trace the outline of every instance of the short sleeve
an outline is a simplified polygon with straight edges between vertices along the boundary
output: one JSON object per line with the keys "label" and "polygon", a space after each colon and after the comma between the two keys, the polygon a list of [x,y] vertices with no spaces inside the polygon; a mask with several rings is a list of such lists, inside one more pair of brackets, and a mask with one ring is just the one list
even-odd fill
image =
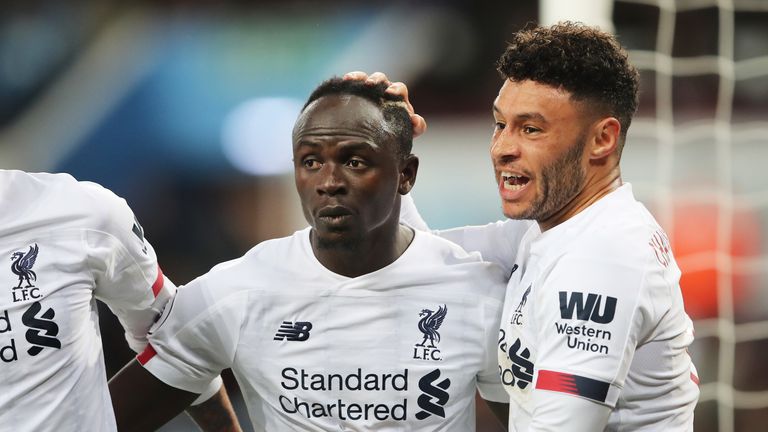
{"label": "short sleeve", "polygon": [[541,285],[532,287],[538,292],[534,315],[536,321],[538,350],[536,391],[546,390],[582,397],[614,408],[624,382],[646,319],[641,305],[643,273],[640,267],[621,262],[615,257],[605,256],[605,258],[565,256],[556,263]]}
{"label": "short sleeve", "polygon": [[89,262],[95,282],[94,296],[104,302],[117,316],[126,332],[126,338],[131,348],[138,353],[146,346],[146,333],[175,291],[173,283],[164,276],[158,264],[154,249],[144,237],[143,229],[125,201],[106,189],[94,184],[83,183],[86,190],[90,193],[94,207],[92,211],[95,222],[91,228],[86,231],[85,238]]}
{"label": "short sleeve", "polygon": [[138,358],[145,368],[162,381],[172,386],[196,393],[201,393],[210,381],[224,369],[232,366],[239,341],[240,329],[244,318],[247,305],[247,292],[240,292],[218,299],[214,290],[209,289],[204,276],[179,289],[176,295],[157,322],[150,330],[148,347]]}

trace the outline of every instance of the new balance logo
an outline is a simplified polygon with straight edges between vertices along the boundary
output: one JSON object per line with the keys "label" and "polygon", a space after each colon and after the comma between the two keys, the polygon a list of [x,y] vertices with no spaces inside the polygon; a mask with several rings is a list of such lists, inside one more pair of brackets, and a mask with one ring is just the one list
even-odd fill
{"label": "new balance logo", "polygon": [[446,378],[439,382],[435,383],[440,377],[441,373],[439,369],[436,369],[422,377],[419,381],[419,389],[424,393],[419,396],[417,402],[420,409],[414,416],[419,420],[423,420],[433,415],[445,418],[445,414],[444,405],[448,402],[450,395],[446,390],[450,387],[450,379]]}
{"label": "new balance logo", "polygon": [[583,293],[579,292],[574,292],[570,293],[570,299],[568,292],[560,291],[559,296],[560,310],[562,319],[574,319],[574,315],[578,320],[591,321],[601,324],[605,324],[609,323],[614,319],[617,300],[615,297],[606,296],[604,301],[603,295],[588,293],[585,302]]}
{"label": "new balance logo", "polygon": [[273,339],[280,341],[284,340],[293,341],[306,341],[310,336],[310,330],[313,328],[312,323],[308,322],[300,322],[298,321],[294,323],[290,321],[283,321]]}
{"label": "new balance logo", "polygon": [[[55,317],[55,311],[51,308],[47,309],[38,319],[37,315],[42,309],[40,302],[33,302],[22,316],[22,323],[29,328],[26,333],[26,340],[33,346],[27,350],[28,354],[32,356],[37,356],[45,347],[61,349],[61,342],[54,336],[58,335],[59,329],[56,323],[51,320]],[[46,333],[41,334],[41,330]]]}

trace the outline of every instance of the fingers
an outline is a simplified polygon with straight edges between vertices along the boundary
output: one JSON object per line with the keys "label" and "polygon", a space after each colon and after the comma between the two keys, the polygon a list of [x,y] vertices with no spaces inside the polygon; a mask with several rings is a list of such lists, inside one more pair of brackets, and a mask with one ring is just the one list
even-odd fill
{"label": "fingers", "polygon": [[390,83],[385,92],[395,95],[402,96],[407,106],[410,113],[414,112],[413,108],[409,100],[408,95],[408,89],[406,85],[401,82],[397,82],[393,83]]}
{"label": "fingers", "polygon": [[395,95],[402,96],[406,105],[407,110],[410,115],[413,126],[413,133],[414,137],[420,136],[426,131],[427,127],[425,119],[416,113],[409,99],[408,90],[407,86],[401,82],[396,82],[392,83],[384,73],[380,72],[375,72],[369,75],[365,72],[361,71],[353,71],[345,74],[342,79],[349,80],[356,80],[363,81],[369,85],[375,85],[379,83],[385,83],[388,87],[385,92]]}
{"label": "fingers", "polygon": [[427,129],[427,123],[423,117],[417,114],[411,114],[410,118],[413,125],[413,138],[417,137],[423,134]]}
{"label": "fingers", "polygon": [[407,110],[410,115],[413,126],[413,136],[417,137],[421,135],[426,131],[427,127],[425,119],[421,116],[415,113],[415,110],[410,101],[407,86],[401,82],[396,82],[390,84],[386,91],[387,93],[402,96],[406,105]]}
{"label": "fingers", "polygon": [[380,72],[374,72],[374,73],[370,75],[366,81],[366,83],[370,83],[375,85],[381,83],[383,83],[389,86],[392,84],[384,73]]}
{"label": "fingers", "polygon": [[[365,72],[361,71],[354,71],[346,73],[343,77],[344,80],[354,80],[363,81],[368,85],[376,85],[380,83],[388,85],[387,92],[396,95],[402,95],[407,100],[407,87],[402,82],[392,83],[384,73],[380,72],[375,72],[369,75]],[[408,104],[410,108],[410,103],[408,103]],[[411,111],[412,113],[412,106]]]}
{"label": "fingers", "polygon": [[360,71],[353,71],[345,74],[343,77],[344,80],[356,80],[363,81],[369,85],[375,85],[381,83],[385,83],[388,87],[391,83],[385,74],[381,72],[375,72],[369,76],[366,72]]}
{"label": "fingers", "polygon": [[343,77],[344,80],[358,80],[363,81],[367,80],[368,76],[368,74],[364,72],[360,71],[353,71],[345,74]]}

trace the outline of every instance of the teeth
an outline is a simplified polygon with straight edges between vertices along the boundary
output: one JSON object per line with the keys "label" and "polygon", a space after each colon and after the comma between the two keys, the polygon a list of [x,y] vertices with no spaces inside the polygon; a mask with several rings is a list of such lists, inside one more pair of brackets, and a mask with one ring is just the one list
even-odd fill
{"label": "teeth", "polygon": [[501,175],[504,181],[503,182],[504,189],[511,190],[518,190],[523,188],[527,183],[527,181],[524,182],[520,180],[525,177],[523,176],[515,175],[511,173],[507,172],[502,172]]}

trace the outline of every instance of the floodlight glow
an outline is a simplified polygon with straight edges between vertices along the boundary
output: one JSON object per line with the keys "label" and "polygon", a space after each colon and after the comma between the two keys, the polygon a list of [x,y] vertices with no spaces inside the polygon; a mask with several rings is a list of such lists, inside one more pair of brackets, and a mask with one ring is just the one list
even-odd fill
{"label": "floodlight glow", "polygon": [[235,107],[225,119],[222,129],[222,149],[225,156],[232,165],[243,172],[260,176],[284,174],[293,171],[291,134],[293,126],[302,106],[302,102],[292,98],[257,98],[245,102]]}

